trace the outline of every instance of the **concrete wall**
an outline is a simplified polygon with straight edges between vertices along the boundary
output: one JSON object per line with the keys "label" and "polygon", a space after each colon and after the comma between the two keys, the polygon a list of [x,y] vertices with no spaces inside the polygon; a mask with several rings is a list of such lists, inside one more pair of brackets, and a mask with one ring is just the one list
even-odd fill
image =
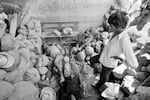
{"label": "concrete wall", "polygon": [[108,12],[110,6],[115,4],[114,0],[0,0],[2,1],[6,1],[11,2],[18,3],[24,6],[25,4],[25,10],[29,10],[27,11],[33,16],[37,18],[40,18],[40,20],[57,21],[71,21],[73,20],[78,21],[80,22],[79,27],[80,30],[82,31],[89,27],[92,27],[100,25],[103,21],[103,15]]}

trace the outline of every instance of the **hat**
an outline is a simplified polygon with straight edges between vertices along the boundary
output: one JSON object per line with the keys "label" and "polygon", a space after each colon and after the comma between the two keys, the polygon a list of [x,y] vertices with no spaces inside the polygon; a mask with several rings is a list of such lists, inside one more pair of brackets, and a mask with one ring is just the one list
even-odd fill
{"label": "hat", "polygon": [[49,87],[44,87],[41,92],[40,96],[41,100],[56,100],[56,92],[54,91],[55,90]]}
{"label": "hat", "polygon": [[1,49],[5,51],[9,51],[14,49],[17,45],[17,41],[15,40],[15,36],[14,38],[11,34],[6,34],[2,37],[1,42]]}
{"label": "hat", "polygon": [[1,52],[0,55],[0,68],[9,68],[14,64],[15,60],[13,56],[7,52]]}

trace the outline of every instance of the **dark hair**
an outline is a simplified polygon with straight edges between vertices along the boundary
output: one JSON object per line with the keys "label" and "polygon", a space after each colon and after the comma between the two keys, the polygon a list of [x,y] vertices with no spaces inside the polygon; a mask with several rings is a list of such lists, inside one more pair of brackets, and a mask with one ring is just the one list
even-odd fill
{"label": "dark hair", "polygon": [[128,17],[125,15],[127,15],[126,12],[120,11],[118,11],[116,12],[111,15],[110,16],[108,20],[108,23],[111,25],[115,26],[117,28],[125,28],[128,22]]}

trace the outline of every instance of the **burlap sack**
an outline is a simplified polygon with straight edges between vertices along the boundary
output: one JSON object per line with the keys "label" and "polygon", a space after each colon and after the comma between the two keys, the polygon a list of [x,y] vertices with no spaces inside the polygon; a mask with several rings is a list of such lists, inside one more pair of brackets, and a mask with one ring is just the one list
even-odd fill
{"label": "burlap sack", "polygon": [[18,74],[20,73],[16,70],[12,70],[14,71],[8,73],[4,76],[4,80],[8,82],[14,83],[22,81],[23,79],[21,75]]}
{"label": "burlap sack", "polygon": [[44,87],[41,92],[40,96],[41,100],[56,100],[56,93],[54,89],[49,87]]}
{"label": "burlap sack", "polygon": [[15,12],[12,16],[12,19],[10,21],[10,26],[9,33],[13,36],[17,35],[16,34],[17,26],[17,14]]}
{"label": "burlap sack", "polygon": [[53,46],[48,47],[48,51],[47,51],[49,55],[50,53],[50,57],[55,58],[56,56],[61,54],[61,53],[60,49],[56,46],[56,44],[51,45]]}
{"label": "burlap sack", "polygon": [[14,88],[13,85],[5,81],[1,81],[0,84],[0,100],[6,100],[6,98],[10,96],[13,91]]}
{"label": "burlap sack", "polygon": [[39,81],[40,81],[40,75],[37,69],[33,68],[29,68],[26,72],[24,76],[24,79],[31,82],[35,83]]}
{"label": "burlap sack", "polygon": [[4,79],[5,74],[8,72],[4,71],[6,70],[0,69],[0,81]]}
{"label": "burlap sack", "polygon": [[10,34],[6,34],[2,37],[1,42],[1,49],[5,51],[9,51],[15,49],[17,46],[18,45],[16,40],[14,36],[13,38],[13,35]]}
{"label": "burlap sack", "polygon": [[13,93],[9,96],[8,100],[39,100],[39,96],[38,98],[39,94],[39,92],[37,88],[35,87],[33,83],[29,82],[21,81],[23,82],[21,82],[14,84],[14,89]]}
{"label": "burlap sack", "polygon": [[48,68],[46,67],[39,67],[38,70],[41,75],[45,75],[48,71]]}

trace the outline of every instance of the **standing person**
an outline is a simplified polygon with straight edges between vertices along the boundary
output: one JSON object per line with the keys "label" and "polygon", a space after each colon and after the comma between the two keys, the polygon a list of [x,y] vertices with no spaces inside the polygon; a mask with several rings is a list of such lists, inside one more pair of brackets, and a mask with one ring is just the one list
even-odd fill
{"label": "standing person", "polygon": [[138,67],[138,63],[133,51],[130,39],[126,31],[124,31],[127,25],[128,21],[128,17],[127,17],[125,12],[124,12],[119,11],[114,13],[109,17],[108,22],[110,24],[111,30],[113,33],[112,37],[109,42],[104,48],[99,59],[99,61],[102,65],[102,72],[100,74],[100,79],[97,84],[93,87],[97,90],[97,88],[99,93],[103,92],[98,90],[100,89],[100,87],[106,82],[108,81],[110,74],[115,67],[117,67],[118,63],[118,60],[113,58],[115,57],[119,57],[120,54],[124,54],[126,59],[127,65],[134,69]]}

